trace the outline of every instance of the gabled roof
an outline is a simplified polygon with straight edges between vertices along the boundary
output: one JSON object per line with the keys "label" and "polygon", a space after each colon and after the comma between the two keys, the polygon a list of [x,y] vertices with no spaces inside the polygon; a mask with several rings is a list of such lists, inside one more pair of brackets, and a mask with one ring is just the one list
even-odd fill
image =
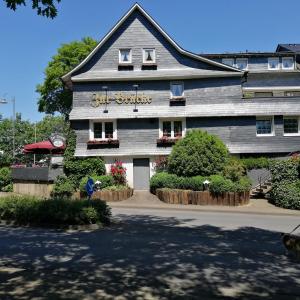
{"label": "gabled roof", "polygon": [[291,52],[296,52],[300,53],[300,44],[278,44],[277,49],[276,47],[276,52],[286,51]]}
{"label": "gabled roof", "polygon": [[126,20],[134,11],[138,10],[167,40],[172,46],[182,54],[192,58],[206,63],[212,65],[219,67],[225,70],[238,72],[245,73],[240,70],[233,67],[228,66],[218,62],[213,61],[191,52],[185,50],[178,45],[156,22],[137,2],[132,7],[117,23],[111,30],[98,44],[90,54],[78,65],[72,70],[68,73],[62,77],[62,80],[66,82],[70,81],[72,74],[77,71],[85,65],[102,46]]}

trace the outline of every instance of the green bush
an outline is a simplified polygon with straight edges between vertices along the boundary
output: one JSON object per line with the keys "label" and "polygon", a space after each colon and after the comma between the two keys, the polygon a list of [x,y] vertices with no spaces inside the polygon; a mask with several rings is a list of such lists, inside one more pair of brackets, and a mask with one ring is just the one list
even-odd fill
{"label": "green bush", "polygon": [[60,199],[59,198],[46,200],[46,199],[41,200],[31,196],[12,196],[0,198],[0,220],[14,221],[19,224],[54,224],[61,225],[66,224],[71,225],[92,224],[96,223],[101,224],[109,224],[111,213],[110,209],[106,204],[106,203],[100,200],[93,200],[91,206],[87,200],[72,200],[64,198]]}
{"label": "green bush", "polygon": [[114,185],[114,180],[112,176],[110,175],[103,175],[99,176],[86,176],[81,179],[79,187],[80,188],[80,192],[85,193],[86,193],[85,187],[87,182],[89,178],[92,178],[94,182],[99,181],[101,182],[101,189],[104,189],[110,186]]}
{"label": "green bush", "polygon": [[235,182],[240,180],[246,173],[246,171],[245,167],[241,162],[241,161],[235,158],[231,158],[224,168],[223,172],[223,176],[226,178],[231,180]]}
{"label": "green bush", "polygon": [[155,193],[156,189],[163,188],[175,188],[178,186],[179,182],[179,180],[177,176],[173,174],[171,174],[164,172],[159,172],[161,173],[156,173],[155,175],[151,177],[150,182],[150,188],[151,192]]}
{"label": "green bush", "polygon": [[270,165],[270,170],[273,184],[279,183],[282,182],[289,182],[289,183],[297,181],[299,178],[299,174],[298,170],[299,164],[298,160],[293,159],[289,159],[287,160],[279,160],[273,161]]}
{"label": "green bush", "polygon": [[284,208],[291,209],[295,209],[300,210],[300,181],[288,182],[284,181],[282,182],[278,182],[274,184],[270,193],[271,202],[277,206]]}
{"label": "green bush", "polygon": [[0,169],[0,191],[7,191],[11,189],[12,183],[11,169],[8,167],[4,167]]}
{"label": "green bush", "polygon": [[150,183],[150,189],[152,193],[155,193],[156,189],[166,188],[171,189],[181,189],[197,191],[202,191],[204,186],[203,187],[203,182],[207,179],[210,181],[209,190],[215,194],[219,194],[225,192],[240,192],[249,191],[251,188],[251,182],[249,178],[245,176],[241,177],[238,181],[234,182],[229,179],[224,177],[220,175],[213,175],[207,178],[199,176],[191,177],[179,177],[173,174],[170,174],[163,172],[157,173],[151,178]]}
{"label": "green bush", "polygon": [[50,194],[54,197],[71,197],[75,190],[73,184],[65,175],[61,175],[56,178],[52,193]]}
{"label": "green bush", "polygon": [[78,187],[79,182],[84,176],[99,175],[105,175],[106,171],[104,162],[102,158],[98,157],[79,158],[74,156],[76,144],[76,136],[74,131],[70,129],[67,139],[67,146],[64,155],[64,172],[69,179],[70,179],[75,187]]}
{"label": "green bush", "polygon": [[224,176],[218,175],[211,175],[209,179],[210,182],[209,189],[212,193],[219,194],[223,193],[224,192],[231,192],[235,191],[235,186],[233,182],[229,179],[222,177]]}
{"label": "green bush", "polygon": [[274,159],[271,159],[267,157],[251,157],[247,158],[244,158],[240,159],[240,162],[244,165],[247,170],[257,169],[261,169],[264,168],[268,169],[270,165]]}
{"label": "green bush", "polygon": [[169,157],[168,162],[168,170],[171,174],[175,174],[179,176],[190,177],[199,175],[202,176],[208,176],[223,171],[225,165],[228,159],[228,150],[222,141],[217,137],[209,134],[200,130],[193,130],[188,132],[186,136],[175,144]]}
{"label": "green bush", "polygon": [[124,185],[111,185],[106,187],[102,190],[116,191],[120,191],[123,190],[128,189],[128,186]]}

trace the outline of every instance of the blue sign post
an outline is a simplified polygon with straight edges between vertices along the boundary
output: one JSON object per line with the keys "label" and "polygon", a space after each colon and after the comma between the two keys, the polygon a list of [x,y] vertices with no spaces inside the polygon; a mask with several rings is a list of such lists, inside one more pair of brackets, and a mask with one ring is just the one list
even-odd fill
{"label": "blue sign post", "polygon": [[92,194],[93,194],[94,190],[94,180],[91,178],[89,178],[85,186],[86,191],[88,196],[88,201],[90,202]]}

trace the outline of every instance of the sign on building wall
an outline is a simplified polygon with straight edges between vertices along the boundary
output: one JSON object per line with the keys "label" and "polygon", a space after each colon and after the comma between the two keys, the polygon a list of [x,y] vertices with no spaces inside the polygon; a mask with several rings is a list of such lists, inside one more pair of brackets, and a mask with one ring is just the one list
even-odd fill
{"label": "sign on building wall", "polygon": [[101,105],[109,104],[113,101],[120,105],[123,104],[150,104],[152,101],[152,97],[148,96],[143,93],[139,94],[127,94],[120,92],[110,95],[105,95],[98,93],[96,93],[92,95],[91,106],[94,107],[98,107]]}

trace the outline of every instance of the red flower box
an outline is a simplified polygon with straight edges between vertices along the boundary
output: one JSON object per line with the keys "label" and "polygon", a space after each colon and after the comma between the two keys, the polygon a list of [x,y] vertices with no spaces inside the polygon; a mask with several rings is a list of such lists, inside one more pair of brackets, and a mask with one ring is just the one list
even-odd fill
{"label": "red flower box", "polygon": [[119,140],[113,139],[109,139],[105,140],[92,140],[87,142],[87,145],[88,149],[106,148],[118,148],[119,146]]}

